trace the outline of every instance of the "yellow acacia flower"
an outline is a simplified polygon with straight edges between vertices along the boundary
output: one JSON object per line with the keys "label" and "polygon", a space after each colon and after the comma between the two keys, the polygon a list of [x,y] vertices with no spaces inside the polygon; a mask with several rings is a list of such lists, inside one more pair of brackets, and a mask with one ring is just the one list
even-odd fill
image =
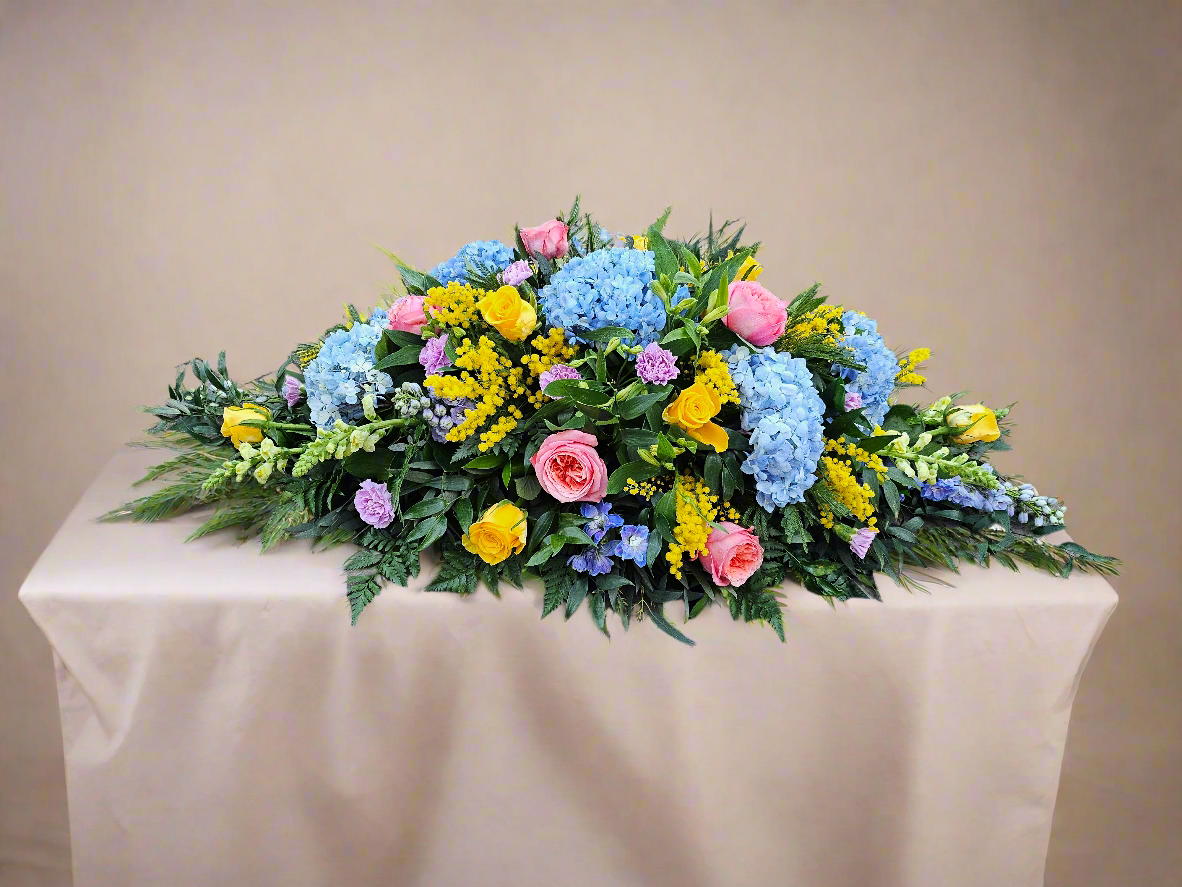
{"label": "yellow acacia flower", "polygon": [[739,395],[732,378],[726,361],[715,351],[707,349],[702,351],[697,362],[699,371],[695,380],[712,388],[717,395],[721,404],[732,403],[739,404]]}
{"label": "yellow acacia flower", "polygon": [[459,329],[467,329],[477,314],[477,303],[487,292],[471,285],[453,282],[444,287],[430,288],[424,301],[424,310],[427,315],[443,326]]}
{"label": "yellow acacia flower", "polygon": [[917,367],[932,356],[929,348],[918,348],[913,350],[899,362],[899,369],[895,380],[897,385],[904,386],[910,386],[923,385],[926,381],[926,377],[916,371]]}
{"label": "yellow acacia flower", "polygon": [[464,420],[448,431],[447,440],[453,442],[464,441],[500,413],[494,424],[480,435],[479,451],[485,452],[510,433],[524,416],[512,400],[525,394],[522,367],[514,367],[510,359],[499,352],[491,339],[482,335],[475,346],[470,338],[463,339],[457,350],[455,366],[462,371],[458,374],[434,374],[425,378],[424,383],[438,397],[448,399],[471,399],[476,403],[467,413]]}
{"label": "yellow acacia flower", "polygon": [[530,343],[532,350],[520,359],[528,373],[527,382],[531,389],[528,395],[529,402],[536,407],[540,407],[546,400],[541,391],[534,388],[534,384],[543,373],[554,366],[575,359],[578,350],[566,343],[563,329],[556,327],[550,329],[547,334],[534,337]]}
{"label": "yellow acacia flower", "polygon": [[668,546],[666,557],[672,575],[681,579],[683,559],[693,560],[706,551],[707,540],[711,531],[710,523],[718,521],[718,498],[703,481],[687,474],[676,478],[673,489],[677,522],[672,531],[676,541]]}

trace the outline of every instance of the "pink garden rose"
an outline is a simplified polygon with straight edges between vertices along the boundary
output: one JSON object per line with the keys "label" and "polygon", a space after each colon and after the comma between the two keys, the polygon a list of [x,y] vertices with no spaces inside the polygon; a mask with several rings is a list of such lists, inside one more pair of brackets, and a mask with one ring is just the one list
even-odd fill
{"label": "pink garden rose", "polygon": [[423,327],[428,321],[424,311],[424,296],[405,296],[395,301],[388,311],[388,328],[420,335]]}
{"label": "pink garden rose", "polygon": [[729,312],[723,319],[726,326],[755,346],[763,347],[773,344],[785,331],[787,316],[785,304],[763,286],[751,280],[741,280],[730,283],[728,290]]}
{"label": "pink garden rose", "polygon": [[702,566],[709,571],[715,583],[720,586],[741,587],[760,566],[763,560],[763,550],[758,538],[750,531],[730,522],[720,522],[720,528],[713,529],[707,540],[707,551],[698,558]]}
{"label": "pink garden rose", "polygon": [[536,227],[522,229],[520,233],[524,245],[531,254],[543,256],[548,259],[560,258],[566,255],[569,248],[567,225],[555,219]]}
{"label": "pink garden rose", "polygon": [[576,430],[568,430],[548,435],[530,461],[543,489],[558,501],[565,502],[583,501],[600,503],[606,494],[608,474],[605,464],[596,451],[597,439],[592,435]]}

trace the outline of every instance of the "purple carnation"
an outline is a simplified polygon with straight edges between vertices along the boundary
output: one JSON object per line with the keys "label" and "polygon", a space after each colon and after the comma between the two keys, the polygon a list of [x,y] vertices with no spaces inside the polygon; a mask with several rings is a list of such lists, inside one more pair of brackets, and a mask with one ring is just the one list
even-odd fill
{"label": "purple carnation", "polygon": [[860,528],[855,532],[850,540],[849,545],[852,552],[860,559],[864,559],[876,536],[876,531],[868,528]]}
{"label": "purple carnation", "polygon": [[442,369],[451,365],[452,361],[446,356],[447,332],[428,339],[421,349],[418,359],[426,374],[431,375],[437,373]]}
{"label": "purple carnation", "polygon": [[541,374],[539,378],[539,388],[544,392],[547,386],[553,381],[567,379],[580,379],[581,375],[576,368],[562,364],[556,364]]}
{"label": "purple carnation", "polygon": [[844,409],[848,411],[860,408],[864,406],[862,395],[858,392],[847,392],[845,396],[844,405]]}
{"label": "purple carnation", "polygon": [[383,529],[390,525],[394,515],[391,495],[386,485],[368,479],[362,481],[354,499],[354,505],[362,520],[375,528]]}
{"label": "purple carnation", "polygon": [[501,279],[503,284],[512,286],[516,286],[528,279],[532,275],[532,271],[527,261],[523,260],[518,260],[507,266],[501,274]]}
{"label": "purple carnation", "polygon": [[287,375],[284,380],[283,395],[289,407],[294,407],[301,397],[301,384],[298,379],[291,375]]}
{"label": "purple carnation", "polygon": [[671,352],[654,343],[649,343],[636,359],[636,373],[643,382],[654,384],[666,384],[678,376],[679,372],[675,365],[676,358]]}

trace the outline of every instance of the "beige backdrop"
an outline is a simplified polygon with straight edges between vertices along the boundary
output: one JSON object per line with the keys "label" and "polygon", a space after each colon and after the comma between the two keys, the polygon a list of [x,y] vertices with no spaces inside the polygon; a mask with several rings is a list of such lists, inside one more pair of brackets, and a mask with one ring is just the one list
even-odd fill
{"label": "beige backdrop", "polygon": [[508,237],[513,220],[534,225],[567,205],[576,190],[613,230],[636,231],[672,202],[675,232],[702,227],[708,213],[744,216],[765,247],[765,283],[785,297],[819,278],[831,293],[877,317],[891,344],[934,348],[929,396],[964,387],[995,405],[1016,400],[1017,450],[1003,462],[1068,501],[1071,529],[1083,544],[1126,558],[1121,604],[1091,662],[1076,705],[1048,869],[1048,885],[1176,885],[1182,865],[1182,732],[1177,468],[1182,262],[1182,5],[1175,3],[730,4],[729,12],[691,4],[594,4],[595,12],[567,12],[568,3],[422,5],[0,2],[0,480],[3,484],[0,592],[0,885],[66,884],[68,859],[62,768],[50,652],[15,599],[21,579],[98,467],[145,423],[133,406],[160,400],[177,361],[227,348],[231,371],[243,378],[273,368],[291,346],[335,322],[345,301],[371,304],[392,274],[373,241],[429,266],[470,238]]}

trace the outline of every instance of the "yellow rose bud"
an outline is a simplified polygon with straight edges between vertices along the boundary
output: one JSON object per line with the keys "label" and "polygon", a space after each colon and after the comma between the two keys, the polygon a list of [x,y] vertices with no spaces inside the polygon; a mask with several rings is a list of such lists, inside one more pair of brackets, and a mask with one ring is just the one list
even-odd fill
{"label": "yellow rose bud", "polygon": [[479,520],[474,522],[461,540],[465,549],[477,555],[488,564],[493,565],[500,563],[512,554],[521,552],[525,545],[527,533],[527,522],[525,513],[513,503],[502,502],[487,509]]}
{"label": "yellow rose bud", "polygon": [[755,260],[753,256],[748,256],[736,271],[735,280],[745,280],[754,281],[759,277],[763,269],[762,265]]}
{"label": "yellow rose bud", "polygon": [[953,441],[959,444],[970,444],[978,441],[989,442],[996,440],[1001,436],[994,411],[982,404],[976,404],[957,408],[948,414],[947,421],[948,425],[954,428],[965,428],[964,432],[953,437]]}
{"label": "yellow rose bud", "polygon": [[519,342],[526,338],[537,327],[537,315],[532,305],[521,297],[515,287],[506,285],[487,294],[476,303],[484,319],[507,339],[514,342]]}
{"label": "yellow rose bud", "polygon": [[725,430],[711,421],[721,409],[721,402],[715,390],[701,382],[696,382],[680,393],[677,399],[666,407],[662,416],[665,421],[682,429],[693,439],[712,446],[719,452],[726,451],[728,444],[728,438]]}
{"label": "yellow rose bud", "polygon": [[633,248],[639,250],[648,250],[648,240],[647,236],[641,235],[633,236]]}
{"label": "yellow rose bud", "polygon": [[255,421],[269,419],[271,414],[267,408],[251,403],[247,403],[240,407],[225,407],[223,411],[223,422],[221,428],[221,432],[225,437],[229,437],[232,443],[236,447],[243,443],[259,443],[263,438],[263,433],[261,428],[247,426],[240,424],[246,421]]}

